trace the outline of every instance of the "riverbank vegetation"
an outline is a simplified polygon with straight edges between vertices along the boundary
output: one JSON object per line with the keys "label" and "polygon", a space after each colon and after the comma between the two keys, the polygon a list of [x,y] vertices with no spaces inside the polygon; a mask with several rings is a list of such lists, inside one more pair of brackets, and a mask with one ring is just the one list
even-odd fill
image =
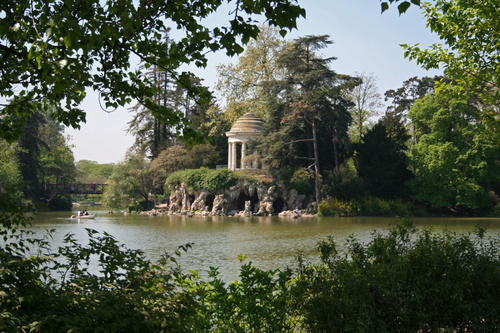
{"label": "riverbank vegetation", "polygon": [[56,249],[51,247],[47,238],[35,239],[19,229],[2,230],[2,236],[9,236],[0,256],[0,330],[5,331],[75,332],[86,331],[223,332],[228,331],[316,332],[377,331],[395,332],[408,331],[496,331],[499,327],[500,309],[498,305],[500,276],[499,240],[485,235],[484,230],[478,229],[475,234],[457,235],[449,232],[439,233],[416,229],[410,224],[404,223],[395,227],[387,234],[374,233],[370,241],[363,243],[351,237],[343,247],[328,237],[318,243],[319,264],[310,264],[299,257],[294,267],[266,271],[254,266],[241,255],[240,277],[235,281],[223,281],[216,267],[205,268],[209,276],[202,279],[199,271],[185,271],[179,264],[179,255],[188,256],[192,244],[181,245],[174,254],[165,254],[157,263],[146,260],[142,251],[126,249],[111,236],[87,229],[89,242],[81,245],[71,235],[67,235],[62,246]]}

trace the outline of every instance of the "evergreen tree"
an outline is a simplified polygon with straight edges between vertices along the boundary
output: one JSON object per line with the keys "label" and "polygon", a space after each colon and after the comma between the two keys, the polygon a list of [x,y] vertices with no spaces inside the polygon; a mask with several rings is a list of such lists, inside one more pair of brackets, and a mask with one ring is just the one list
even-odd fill
{"label": "evergreen tree", "polygon": [[348,110],[352,104],[344,98],[345,94],[357,84],[356,80],[348,76],[336,74],[329,66],[335,58],[324,58],[318,55],[317,51],[332,43],[327,36],[307,36],[296,40],[285,48],[280,56],[279,62],[285,71],[284,79],[273,83],[273,89],[280,98],[277,114],[282,114],[279,130],[263,139],[261,150],[267,152],[266,161],[271,167],[278,168],[283,175],[291,176],[295,168],[305,168],[314,172],[315,197],[318,203],[321,199],[321,170],[333,169],[346,154],[348,144],[347,131],[351,119]]}
{"label": "evergreen tree", "polygon": [[359,176],[362,178],[366,192],[372,195],[383,198],[389,198],[406,197],[408,193],[406,182],[410,179],[412,175],[407,166],[406,147],[404,143],[408,140],[408,135],[402,122],[396,123],[392,122],[390,131],[387,126],[387,119],[383,118],[364,135],[361,143],[357,144],[354,159]]}

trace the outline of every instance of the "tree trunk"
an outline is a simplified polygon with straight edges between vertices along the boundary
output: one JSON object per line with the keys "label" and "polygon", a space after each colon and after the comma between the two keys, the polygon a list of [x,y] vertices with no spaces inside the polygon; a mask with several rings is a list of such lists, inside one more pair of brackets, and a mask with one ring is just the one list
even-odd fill
{"label": "tree trunk", "polygon": [[312,123],[313,146],[314,156],[315,178],[315,194],[316,204],[319,205],[321,198],[321,187],[319,160],[318,148],[316,132],[316,120],[317,119],[313,118]]}
{"label": "tree trunk", "polygon": [[336,170],[339,166],[338,155],[338,149],[337,144],[338,146],[337,132],[334,126],[330,126],[332,135],[333,156],[334,160],[334,167]]}

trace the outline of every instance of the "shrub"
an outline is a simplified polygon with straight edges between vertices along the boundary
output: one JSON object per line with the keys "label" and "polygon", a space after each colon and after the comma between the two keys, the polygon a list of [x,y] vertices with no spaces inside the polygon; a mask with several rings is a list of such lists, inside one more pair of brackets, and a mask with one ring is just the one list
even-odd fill
{"label": "shrub", "polygon": [[388,201],[375,197],[365,197],[362,201],[362,211],[364,215],[373,216],[387,216],[392,215],[391,207]]}
{"label": "shrub", "polygon": [[409,216],[413,214],[414,208],[411,203],[405,202],[398,199],[394,200],[386,200],[375,197],[368,196],[364,198],[361,202],[361,210],[363,215],[372,216]]}
{"label": "shrub", "polygon": [[491,216],[498,217],[500,217],[500,204],[496,204],[492,210],[491,212]]}
{"label": "shrub", "polygon": [[318,207],[318,216],[355,216],[359,215],[374,216],[410,216],[414,213],[415,209],[411,203],[398,200],[386,200],[370,196],[358,201],[354,200],[348,201],[340,200],[337,198],[332,198],[327,200],[323,200]]}
{"label": "shrub", "polygon": [[[41,250],[38,256],[23,257],[18,251],[26,246],[7,243],[0,253],[0,314],[0,331],[13,332],[35,331],[50,332],[200,332],[250,331],[286,332],[292,329],[291,310],[287,305],[291,271],[266,271],[256,268],[250,263],[241,266],[240,280],[227,285],[221,280],[217,269],[211,268],[209,281],[201,280],[195,270],[185,274],[177,263],[180,254],[190,248],[191,244],[182,245],[174,255],[165,255],[155,264],[146,259],[141,251],[127,249],[108,234],[87,229],[89,240],[87,245],[78,244],[72,235],[66,235],[63,246],[50,253],[48,242],[42,239],[31,239]],[[26,236],[23,232],[15,232],[8,235],[18,241]],[[91,263],[98,267],[99,273],[95,274],[88,270]]]}
{"label": "shrub", "polygon": [[185,184],[190,191],[206,190],[214,193],[228,188],[236,184],[240,180],[249,180],[248,178],[244,178],[227,169],[216,169],[218,170],[203,168],[198,169],[188,169],[175,172],[169,175],[165,183],[165,192],[169,193],[171,189],[177,185]]}
{"label": "shrub", "polygon": [[354,216],[359,214],[360,210],[358,203],[355,201],[343,201],[336,198],[334,198],[327,200],[323,200],[318,206],[318,216]]}
{"label": "shrub", "polygon": [[303,317],[304,331],[323,332],[436,332],[495,332],[500,328],[500,309],[498,305],[500,280],[499,239],[485,239],[483,230],[478,230],[476,236],[450,233],[438,234],[427,230],[418,232],[410,226],[399,225],[387,235],[377,234],[365,245],[354,238],[348,240],[346,253],[337,252],[337,245],[331,238],[318,244],[323,264],[315,266],[300,265],[292,290],[293,300],[292,305]]}

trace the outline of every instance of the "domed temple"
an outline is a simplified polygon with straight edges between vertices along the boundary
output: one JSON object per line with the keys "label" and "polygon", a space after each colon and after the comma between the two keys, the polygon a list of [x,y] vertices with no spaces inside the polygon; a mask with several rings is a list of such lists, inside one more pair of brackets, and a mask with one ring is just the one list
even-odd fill
{"label": "domed temple", "polygon": [[[263,121],[250,112],[240,117],[233,125],[229,132],[225,133],[228,138],[228,169],[235,171],[237,168],[237,145],[241,143],[241,148],[240,169],[244,169],[248,167],[246,164],[246,143],[252,138],[260,134],[262,130]],[[251,167],[257,168],[257,164],[254,160]]]}

